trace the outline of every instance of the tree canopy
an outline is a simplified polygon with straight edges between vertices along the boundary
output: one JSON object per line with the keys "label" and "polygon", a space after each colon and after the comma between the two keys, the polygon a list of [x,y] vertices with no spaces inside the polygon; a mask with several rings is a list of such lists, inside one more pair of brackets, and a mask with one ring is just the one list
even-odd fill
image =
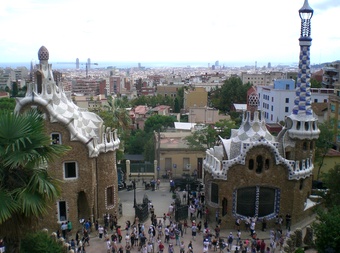
{"label": "tree canopy", "polygon": [[231,77],[225,81],[221,88],[215,90],[215,91],[211,92],[211,96],[210,100],[212,104],[213,107],[217,108],[222,111],[226,112],[230,112],[233,107],[234,102],[235,103],[246,103],[247,99],[247,93],[248,89],[253,85],[249,84],[251,83],[243,84],[241,79],[238,77]]}
{"label": "tree canopy", "polygon": [[130,137],[130,131],[132,122],[128,112],[126,109],[129,105],[128,101],[126,97],[120,98],[114,98],[110,96],[107,99],[108,105],[98,109],[92,110],[94,112],[98,114],[103,120],[106,127],[110,127],[113,129],[117,129],[118,135],[121,141],[120,144],[120,148],[117,152],[117,160],[121,160],[123,157],[124,146],[126,142]]}
{"label": "tree canopy", "polygon": [[324,159],[327,154],[329,150],[333,145],[332,141],[334,134],[333,127],[334,125],[333,120],[330,120],[325,122],[318,125],[320,132],[319,138],[316,141],[315,158],[315,162],[318,166],[317,181],[320,177],[320,173],[323,165]]}
{"label": "tree canopy", "polygon": [[320,209],[317,211],[317,215],[316,222],[314,222],[312,226],[316,239],[315,241],[316,247],[319,253],[340,252],[340,237],[339,233],[340,229],[340,206],[334,206],[326,210]]}
{"label": "tree canopy", "polygon": [[145,121],[145,123],[144,128],[145,132],[151,132],[160,130],[160,131],[169,127],[174,127],[175,118],[171,116],[157,115],[159,114],[151,116]]}
{"label": "tree canopy", "polygon": [[315,241],[318,252],[322,253],[333,252],[340,252],[340,237],[339,233],[340,229],[340,164],[338,164],[326,173],[322,173],[322,178],[323,182],[327,189],[326,194],[324,194],[326,208],[324,209],[321,208],[317,210],[317,216],[315,221],[312,226],[315,232],[316,241]]}
{"label": "tree canopy", "polygon": [[2,111],[5,110],[12,112],[14,111],[16,103],[14,98],[10,98],[4,97],[6,98],[1,98],[0,101],[0,107]]}
{"label": "tree canopy", "polygon": [[231,129],[234,129],[238,127],[234,121],[230,120],[220,120],[218,123],[217,121],[215,125],[207,125],[202,128],[202,129],[194,131],[191,135],[186,137],[185,139],[190,148],[196,150],[206,150],[204,149],[210,148],[218,144],[219,142],[219,135],[223,138],[230,138],[231,134]]}
{"label": "tree canopy", "polygon": [[330,169],[327,173],[323,173],[321,178],[324,184],[324,185],[328,190],[327,194],[325,195],[326,199],[326,203],[328,207],[333,207],[331,206],[339,205],[340,207],[340,164],[336,164],[334,168]]}

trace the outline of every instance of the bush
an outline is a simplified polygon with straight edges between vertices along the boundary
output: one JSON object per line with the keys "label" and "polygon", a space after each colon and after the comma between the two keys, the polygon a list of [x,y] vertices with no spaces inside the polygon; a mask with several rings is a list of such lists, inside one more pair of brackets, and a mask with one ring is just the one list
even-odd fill
{"label": "bush", "polygon": [[62,246],[60,245],[51,238],[46,232],[41,231],[39,232],[33,233],[26,236],[21,242],[21,248],[20,252],[23,253],[62,253],[63,251]]}

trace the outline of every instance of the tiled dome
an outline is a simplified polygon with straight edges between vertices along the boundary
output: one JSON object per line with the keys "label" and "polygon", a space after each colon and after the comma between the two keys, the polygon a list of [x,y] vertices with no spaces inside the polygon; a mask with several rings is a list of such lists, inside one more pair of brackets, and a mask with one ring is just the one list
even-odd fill
{"label": "tiled dome", "polygon": [[49,58],[49,53],[46,47],[45,46],[41,46],[41,47],[38,52],[38,59],[41,60],[48,60]]}

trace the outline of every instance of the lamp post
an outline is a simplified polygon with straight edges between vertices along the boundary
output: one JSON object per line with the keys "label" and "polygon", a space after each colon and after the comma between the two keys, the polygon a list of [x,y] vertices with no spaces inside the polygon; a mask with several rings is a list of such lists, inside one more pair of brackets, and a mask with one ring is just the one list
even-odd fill
{"label": "lamp post", "polygon": [[136,198],[136,182],[135,177],[132,183],[133,184],[134,196],[134,206],[132,207],[136,208],[137,207]]}

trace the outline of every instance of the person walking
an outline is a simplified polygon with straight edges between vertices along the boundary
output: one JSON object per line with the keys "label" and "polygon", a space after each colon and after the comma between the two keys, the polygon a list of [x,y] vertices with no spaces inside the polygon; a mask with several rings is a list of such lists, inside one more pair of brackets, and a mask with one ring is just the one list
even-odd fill
{"label": "person walking", "polygon": [[195,240],[197,233],[197,226],[195,224],[194,222],[191,228],[192,232],[192,238],[195,242]]}
{"label": "person walking", "polygon": [[106,239],[106,244],[107,248],[106,246],[107,249],[107,253],[111,253],[112,248],[111,243],[109,238]]}

